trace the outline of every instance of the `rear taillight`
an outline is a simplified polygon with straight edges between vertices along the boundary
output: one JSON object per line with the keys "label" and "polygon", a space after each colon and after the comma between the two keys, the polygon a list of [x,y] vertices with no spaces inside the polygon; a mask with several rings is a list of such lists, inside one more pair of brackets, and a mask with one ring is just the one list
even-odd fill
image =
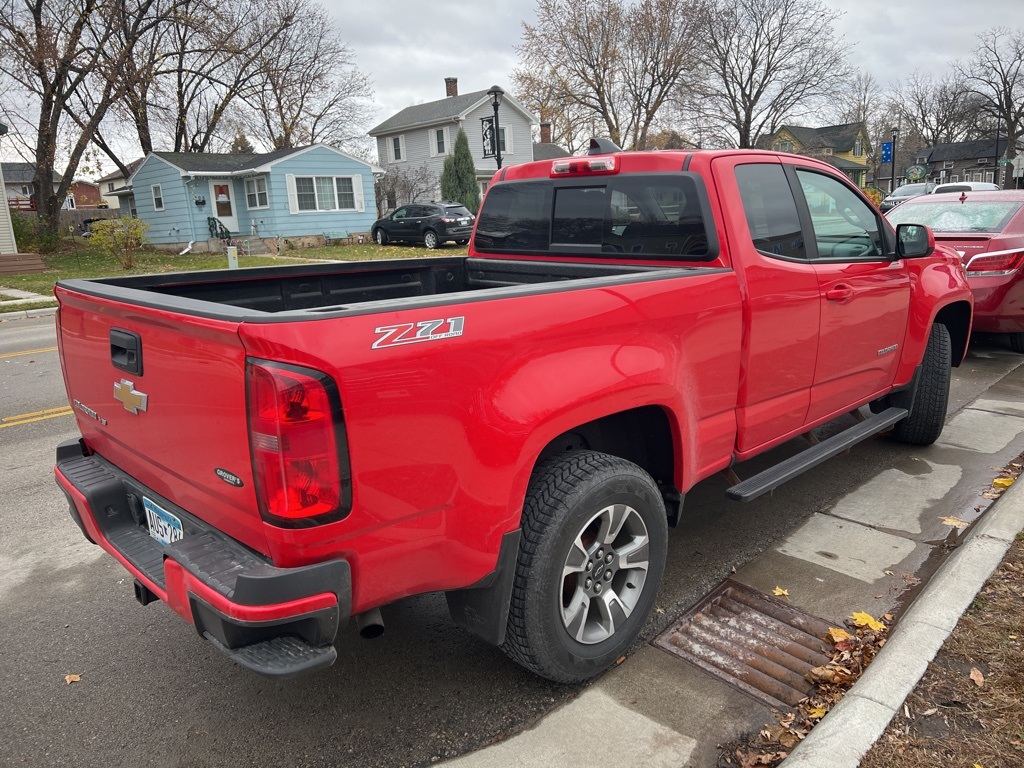
{"label": "rear taillight", "polygon": [[971,274],[986,273],[1005,273],[1017,270],[1024,262],[1024,250],[1007,250],[992,253],[975,255],[969,259],[965,265],[966,271]]}
{"label": "rear taillight", "polygon": [[349,469],[344,440],[344,426],[337,388],[329,376],[314,370],[270,361],[248,360],[246,371],[249,431],[258,501],[262,517],[273,524],[294,527],[314,525],[337,520],[348,512],[350,495]]}
{"label": "rear taillight", "polygon": [[616,163],[614,157],[573,157],[567,159],[554,161],[552,165],[550,175],[552,177],[583,175],[596,175],[611,174],[616,172]]}

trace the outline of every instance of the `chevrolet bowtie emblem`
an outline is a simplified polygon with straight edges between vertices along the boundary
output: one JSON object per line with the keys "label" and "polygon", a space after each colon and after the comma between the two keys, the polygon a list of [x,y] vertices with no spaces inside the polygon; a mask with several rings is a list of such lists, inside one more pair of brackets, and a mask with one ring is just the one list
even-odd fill
{"label": "chevrolet bowtie emblem", "polygon": [[114,384],[114,390],[113,394],[114,398],[122,403],[125,409],[136,415],[141,411],[147,411],[148,395],[135,390],[133,382],[123,379],[119,382]]}

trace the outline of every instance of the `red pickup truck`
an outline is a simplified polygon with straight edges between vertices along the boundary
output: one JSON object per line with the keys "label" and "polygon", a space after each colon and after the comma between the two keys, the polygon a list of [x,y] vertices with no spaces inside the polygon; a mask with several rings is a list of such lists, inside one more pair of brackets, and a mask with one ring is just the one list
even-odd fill
{"label": "red pickup truck", "polygon": [[680,519],[684,494],[701,480],[867,404],[871,410],[855,426],[729,488],[729,497],[747,501],[873,434],[888,430],[896,440],[924,445],[938,438],[945,416],[951,368],[964,357],[971,323],[972,297],[956,253],[936,248],[928,228],[907,224],[893,230],[856,187],[830,166],[808,158],[751,151],[616,152],[597,144],[592,155],[508,167],[496,174],[479,214],[468,255],[58,282],[58,338],[67,391],[83,438],[58,446],[56,478],[82,531],[131,571],[140,603],[163,600],[227,656],[261,674],[291,676],[333,663],[335,634],[352,616],[364,636],[382,632],[379,607],[410,595],[444,590],[454,621],[505,649],[517,662],[554,681],[576,681],[595,675],[626,651],[641,629],[663,575],[668,527]]}

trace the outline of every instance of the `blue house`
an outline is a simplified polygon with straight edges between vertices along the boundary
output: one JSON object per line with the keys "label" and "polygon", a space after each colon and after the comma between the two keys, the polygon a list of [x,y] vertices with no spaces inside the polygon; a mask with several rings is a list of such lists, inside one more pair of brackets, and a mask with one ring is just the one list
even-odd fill
{"label": "blue house", "polygon": [[231,154],[150,152],[129,178],[126,188],[118,192],[122,214],[134,214],[151,225],[147,236],[154,245],[174,248],[190,245],[196,251],[219,248],[225,232],[238,239],[249,241],[258,252],[260,241],[279,238],[300,246],[364,232],[368,233],[376,217],[374,174],[383,172],[379,168],[324,144],[260,154]]}

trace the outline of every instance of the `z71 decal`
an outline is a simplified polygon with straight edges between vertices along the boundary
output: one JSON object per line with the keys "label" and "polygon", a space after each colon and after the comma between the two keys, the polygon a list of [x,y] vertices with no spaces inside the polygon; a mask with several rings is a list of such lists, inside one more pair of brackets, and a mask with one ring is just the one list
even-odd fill
{"label": "z71 decal", "polygon": [[383,348],[439,340],[461,336],[463,332],[465,318],[461,316],[452,318],[421,321],[416,323],[405,323],[387,326],[382,326],[375,329],[375,333],[380,334],[376,341],[372,345],[373,349]]}

